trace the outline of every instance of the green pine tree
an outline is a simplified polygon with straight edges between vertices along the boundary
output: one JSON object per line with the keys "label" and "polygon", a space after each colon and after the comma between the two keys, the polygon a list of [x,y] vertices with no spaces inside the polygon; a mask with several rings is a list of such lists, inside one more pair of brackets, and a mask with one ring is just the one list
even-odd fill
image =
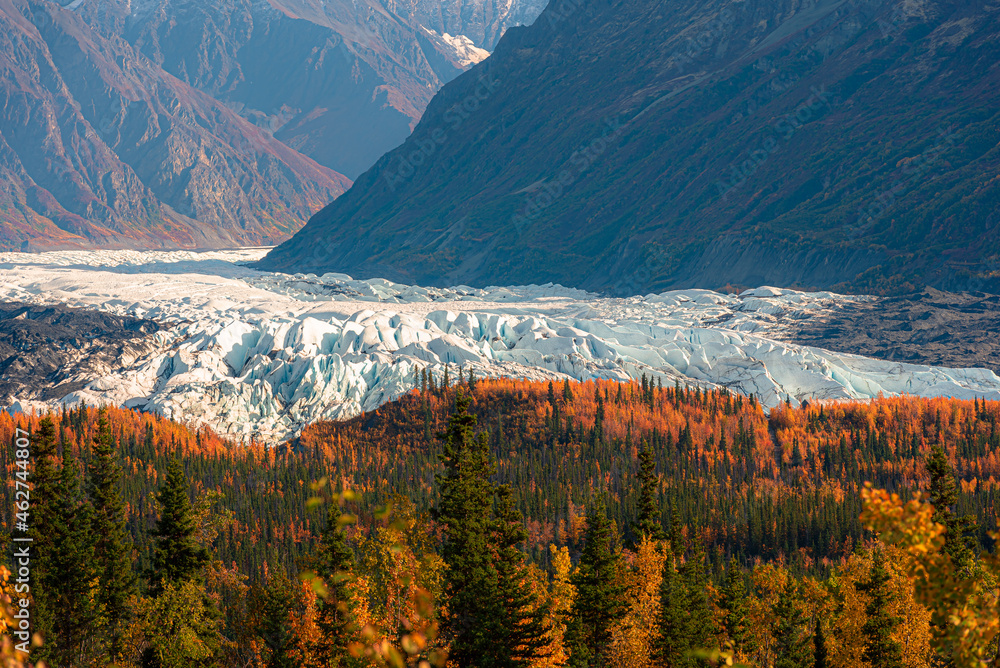
{"label": "green pine tree", "polygon": [[481,657],[480,666],[495,668],[523,668],[545,655],[548,629],[544,619],[545,611],[527,585],[525,558],[518,546],[528,539],[521,513],[515,508],[510,487],[503,485],[498,488],[494,532],[494,543],[497,554],[495,591],[491,598],[493,606],[486,620],[488,634],[493,640],[493,646],[488,655]]}
{"label": "green pine tree", "polygon": [[639,491],[640,496],[638,517],[635,523],[634,528],[638,537],[646,536],[654,540],[662,540],[666,537],[660,520],[660,511],[657,496],[659,479],[655,472],[655,459],[652,451],[644,442],[644,447],[639,453],[639,469],[638,478],[640,486]]}
{"label": "green pine tree", "polygon": [[[707,648],[712,644],[711,636],[715,633],[714,622],[708,599],[704,552],[699,542],[694,541],[691,556],[680,564],[680,559],[687,550],[679,526],[673,526],[671,532],[673,536],[671,543],[678,546],[667,554],[661,582],[660,595],[661,610],[658,622],[660,643],[660,655],[663,665],[672,668],[692,667],[700,665],[699,661],[691,656],[692,651]],[[697,535],[697,529],[691,533]]]}
{"label": "green pine tree", "polygon": [[692,554],[678,570],[683,580],[687,621],[686,627],[686,641],[690,650],[708,648],[716,629],[712,612],[709,603],[707,588],[706,558],[702,544],[698,538],[699,532],[696,527],[692,534],[694,536]]}
{"label": "green pine tree", "polygon": [[442,636],[450,643],[449,660],[458,667],[474,666],[491,651],[494,639],[489,637],[487,621],[491,612],[491,596],[495,594],[495,572],[492,555],[493,505],[494,489],[490,479],[495,471],[495,465],[489,453],[486,433],[475,434],[476,417],[468,412],[469,398],[460,392],[456,398],[456,406],[445,431],[437,436],[443,443],[442,459],[445,470],[437,476],[440,494],[435,516],[445,530],[441,554],[446,566],[444,577],[444,595],[447,611],[441,625]]}
{"label": "green pine tree", "polygon": [[864,658],[872,668],[903,668],[901,645],[892,638],[892,634],[902,620],[890,614],[889,609],[893,596],[890,586],[891,576],[886,567],[884,551],[880,548],[875,548],[868,579],[858,585],[858,589],[867,593],[869,601],[866,607],[867,619],[861,630],[865,638]]}
{"label": "green pine tree", "polygon": [[[189,486],[181,462],[175,456],[168,465],[167,476],[158,494],[159,510],[158,523],[151,534],[154,540],[149,578],[151,599],[145,623],[156,627],[141,658],[142,668],[166,668],[177,665],[205,668],[216,666],[220,649],[219,612],[207,596],[203,582],[203,569],[211,558],[210,551],[198,542],[195,514],[188,493]],[[150,617],[169,616],[161,622]]]}
{"label": "green pine tree", "polygon": [[735,651],[745,654],[752,653],[749,645],[751,638],[749,623],[749,603],[743,571],[734,557],[729,563],[724,584],[720,592],[719,606],[723,612],[723,628]]}
{"label": "green pine tree", "polygon": [[795,582],[791,578],[781,592],[773,611],[777,623],[773,631],[775,659],[773,668],[801,668],[810,666],[812,657],[805,631],[806,620],[798,600],[798,590]]}
{"label": "green pine tree", "polygon": [[326,524],[322,534],[315,561],[316,573],[326,585],[326,593],[318,602],[317,621],[321,636],[316,648],[321,664],[324,668],[344,665],[348,656],[347,648],[352,632],[353,625],[350,613],[348,588],[353,575],[355,562],[354,555],[347,542],[343,527],[352,520],[342,513],[339,502],[330,503]]}
{"label": "green pine tree", "polygon": [[96,599],[98,576],[94,561],[94,546],[95,538],[92,507],[84,495],[78,464],[71,454],[66,453],[60,473],[56,497],[58,502],[56,519],[49,528],[52,534],[52,552],[46,579],[41,583],[52,605],[52,618],[51,637],[45,640],[50,646],[51,664],[57,666],[86,665],[100,651],[91,632],[99,614]]}
{"label": "green pine tree", "polygon": [[259,590],[260,624],[258,633],[264,644],[264,658],[266,668],[298,668],[299,664],[291,655],[297,640],[292,630],[290,612],[297,603],[296,591],[290,579],[280,571],[277,575],[273,576],[263,591]]}
{"label": "green pine tree", "polygon": [[973,546],[971,536],[975,529],[975,516],[956,516],[953,509],[958,500],[957,485],[953,470],[941,445],[934,445],[926,457],[925,464],[930,479],[929,500],[934,508],[933,520],[945,526],[945,541],[944,552],[950,556],[958,568],[968,568],[973,563]]}
{"label": "green pine tree", "polygon": [[617,579],[621,556],[615,548],[616,542],[614,526],[606,516],[603,500],[599,498],[591,502],[588,512],[584,546],[577,573],[571,578],[576,590],[576,595],[572,605],[567,632],[567,642],[570,652],[570,665],[574,667],[608,665],[605,656],[613,625],[623,617],[626,611],[625,588]]}
{"label": "green pine tree", "polygon": [[688,637],[688,616],[685,607],[687,597],[682,575],[677,568],[677,555],[671,550],[667,552],[663,568],[660,589],[660,611],[658,620],[659,648],[658,654],[662,665],[668,668],[676,668],[689,665],[687,653],[690,648]]}
{"label": "green pine tree", "polygon": [[176,457],[169,462],[166,479],[158,495],[160,510],[157,524],[152,534],[154,541],[150,579],[153,592],[158,593],[166,582],[179,583],[189,580],[200,581],[202,569],[210,559],[207,549],[199,544],[195,535],[196,529],[194,515],[188,493],[188,482],[181,463]]}
{"label": "green pine tree", "polygon": [[57,452],[55,425],[50,415],[40,420],[37,431],[31,435],[32,470],[29,477],[31,498],[28,536],[32,539],[29,550],[33,557],[33,575],[37,586],[33,586],[31,591],[34,605],[34,628],[46,642],[36,653],[39,660],[49,660],[54,644],[52,637],[52,615],[58,608],[55,598],[58,586],[58,578],[53,571],[54,548],[52,527],[57,525],[59,513],[59,472],[54,462]]}
{"label": "green pine tree", "polygon": [[815,629],[813,639],[813,668],[828,668],[828,650],[826,646],[826,638],[822,622],[818,617],[815,622]]}
{"label": "green pine tree", "polygon": [[97,600],[102,612],[102,624],[107,654],[112,661],[118,661],[121,655],[123,638],[130,616],[129,598],[136,591],[132,570],[132,546],[127,532],[124,502],[122,496],[122,471],[117,459],[117,445],[111,433],[107,409],[101,409],[98,415],[97,431],[93,441],[91,461],[89,467],[88,494],[94,509],[94,525],[96,538],[95,556],[100,578]]}

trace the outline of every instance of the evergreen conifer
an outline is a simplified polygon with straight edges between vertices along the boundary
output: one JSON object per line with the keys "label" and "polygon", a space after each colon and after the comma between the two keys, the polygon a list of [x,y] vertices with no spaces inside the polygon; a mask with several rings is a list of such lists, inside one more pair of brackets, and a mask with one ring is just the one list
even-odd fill
{"label": "evergreen conifer", "polygon": [[101,609],[108,655],[114,662],[119,660],[122,650],[123,636],[130,616],[129,599],[135,590],[132,568],[132,546],[126,528],[125,506],[122,496],[122,471],[117,459],[117,445],[111,432],[107,409],[101,409],[98,414],[97,430],[93,440],[91,461],[89,465],[88,494],[94,509],[95,555],[100,577],[97,600]]}
{"label": "evergreen conifer", "polygon": [[189,580],[201,581],[201,568],[209,561],[208,550],[198,543],[195,536],[196,526],[188,491],[188,482],[182,465],[177,458],[172,458],[168,466],[167,475],[158,495],[160,510],[158,521],[152,535],[155,540],[152,557],[152,567],[150,578],[153,592],[158,593],[165,582],[178,583]]}
{"label": "evergreen conifer", "polygon": [[571,666],[607,666],[606,657],[612,626],[624,616],[626,610],[625,591],[617,576],[621,556],[615,549],[616,540],[613,525],[606,516],[603,499],[599,498],[591,502],[587,518],[587,527],[584,546],[577,572],[572,579],[576,592],[571,611],[571,620],[568,630]]}
{"label": "evergreen conifer", "polygon": [[867,593],[869,601],[866,607],[867,619],[861,630],[865,638],[864,659],[873,668],[902,668],[903,664],[901,648],[900,644],[892,638],[892,634],[902,620],[890,614],[889,607],[893,597],[890,587],[891,577],[886,567],[884,551],[878,546],[873,554],[871,567],[867,581],[859,584],[858,589]]}

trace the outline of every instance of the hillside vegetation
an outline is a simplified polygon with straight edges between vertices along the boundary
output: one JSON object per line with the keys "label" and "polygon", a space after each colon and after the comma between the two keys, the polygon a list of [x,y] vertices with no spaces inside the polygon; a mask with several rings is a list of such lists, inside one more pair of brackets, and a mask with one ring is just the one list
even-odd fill
{"label": "hillside vegetation", "polygon": [[[753,398],[646,383],[564,383],[430,378],[402,399],[347,422],[315,424],[280,449],[227,442],[209,431],[122,409],[76,408],[48,417],[0,414],[0,435],[14,446],[16,427],[30,431],[33,452],[31,528],[39,552],[32,591],[48,643],[31,655],[57,666],[85,666],[111,654],[123,665],[316,666],[442,664],[447,651],[451,665],[709,665],[700,648],[754,666],[930,666],[933,654],[972,667],[995,656],[996,571],[992,559],[974,556],[994,549],[1000,457],[1000,403],[890,397],[865,403],[780,406],[767,416]],[[12,447],[3,450],[5,514],[13,510],[19,470]],[[900,664],[867,659],[877,645],[890,655],[905,646]],[[516,619],[506,640],[485,630]],[[60,597],[76,595],[88,605],[60,606]],[[7,514],[6,537],[22,535]],[[123,550],[109,551],[110,536],[120,541]]]}

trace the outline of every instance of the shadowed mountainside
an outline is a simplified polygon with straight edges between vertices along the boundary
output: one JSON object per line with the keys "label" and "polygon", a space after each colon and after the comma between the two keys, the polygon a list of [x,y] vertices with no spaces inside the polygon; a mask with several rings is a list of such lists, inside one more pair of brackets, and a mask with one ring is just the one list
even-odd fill
{"label": "shadowed mountainside", "polygon": [[261,262],[261,268],[316,272],[333,271],[420,284],[512,284],[551,282],[620,294],[638,294],[675,287],[769,284],[886,293],[932,284],[947,289],[1000,290],[1000,220],[998,211],[1000,26],[993,8],[967,0],[922,0],[915,2],[769,0],[765,3],[694,2],[616,1],[566,2],[551,4],[531,27],[508,30],[492,57],[441,89],[407,143],[380,159],[351,189]]}

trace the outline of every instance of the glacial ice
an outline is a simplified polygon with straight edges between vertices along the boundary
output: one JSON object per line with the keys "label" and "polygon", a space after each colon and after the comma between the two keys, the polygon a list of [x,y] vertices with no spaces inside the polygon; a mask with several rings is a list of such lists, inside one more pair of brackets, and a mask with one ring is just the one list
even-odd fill
{"label": "glacial ice", "polygon": [[172,327],[156,334],[157,352],[108,372],[61,401],[109,402],[158,412],[186,422],[203,423],[231,436],[274,442],[296,434],[305,424],[320,419],[339,419],[369,411],[413,388],[420,368],[430,368],[439,379],[445,367],[475,371],[478,376],[509,376],[539,379],[637,378],[644,374],[659,380],[756,394],[767,407],[782,401],[862,399],[884,394],[1000,398],[1000,377],[985,369],[948,369],[869,359],[775,340],[792,320],[821,316],[861,297],[763,287],[733,295],[691,289],[627,298],[608,298],[558,285],[436,288],[402,285],[382,279],[357,280],[345,274],[291,275],[255,271],[245,265],[265,254],[266,248],[229,251],[60,251],[40,254],[0,253],[0,297],[37,303],[58,302],[139,317],[154,318]]}

